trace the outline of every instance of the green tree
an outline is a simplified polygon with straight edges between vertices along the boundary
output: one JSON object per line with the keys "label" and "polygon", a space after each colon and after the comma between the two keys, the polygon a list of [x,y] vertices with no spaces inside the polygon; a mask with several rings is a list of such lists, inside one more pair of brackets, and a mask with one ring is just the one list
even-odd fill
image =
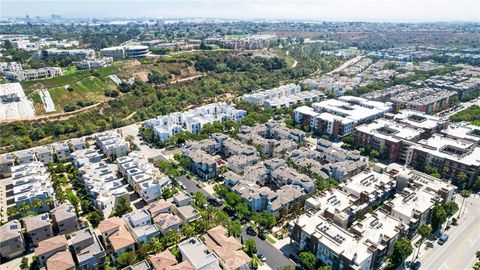
{"label": "green tree", "polygon": [[254,239],[250,238],[245,241],[244,250],[251,258],[257,251],[256,243]]}
{"label": "green tree", "polygon": [[317,262],[317,260],[315,256],[312,252],[308,251],[304,251],[299,254],[300,259],[300,263],[304,268],[308,270],[314,270]]}
{"label": "green tree", "polygon": [[379,156],[379,152],[377,150],[373,149],[372,149],[369,155],[370,157],[370,158],[374,159],[378,157]]}
{"label": "green tree", "polygon": [[[150,239],[148,243],[149,245],[149,251],[154,254],[160,253],[160,252],[164,250],[164,248],[163,244],[159,241],[158,237],[154,237]],[[185,224],[188,225],[190,224]]]}
{"label": "green tree", "polygon": [[127,266],[132,265],[138,262],[138,258],[136,253],[134,252],[125,252],[118,257],[116,262],[119,267],[119,268],[123,268]]}
{"label": "green tree", "polygon": [[418,229],[418,233],[421,237],[417,253],[415,258],[418,258],[421,247],[423,243],[432,233],[432,228],[431,226],[426,224],[422,224]]}
{"label": "green tree", "polygon": [[121,197],[118,202],[115,208],[115,210],[113,214],[113,216],[121,216],[127,213],[132,211],[132,209],[129,200],[128,201],[125,197]]}
{"label": "green tree", "polygon": [[441,228],[442,224],[446,221],[447,217],[447,214],[444,208],[440,205],[437,205],[432,208],[432,214],[431,223],[433,231],[436,231]]}
{"label": "green tree", "polygon": [[268,229],[269,229],[273,228],[276,224],[276,218],[272,213],[265,211],[264,211],[259,215],[258,214],[257,218],[256,222],[258,223],[262,226]]}
{"label": "green tree", "polygon": [[317,270],[332,270],[331,266],[325,265],[324,266],[320,266]]}
{"label": "green tree", "polygon": [[96,228],[99,224],[101,220],[101,216],[97,211],[93,211],[89,213],[88,213],[86,217],[87,219],[94,228]]}
{"label": "green tree", "polygon": [[182,228],[182,233],[185,237],[189,238],[194,236],[195,234],[195,227],[192,225],[188,223],[186,224],[184,224]]}
{"label": "green tree", "polygon": [[393,252],[391,257],[394,264],[394,265],[398,265],[404,262],[407,257],[412,254],[413,250],[413,248],[412,244],[410,240],[406,238],[402,238],[395,243]]}
{"label": "green tree", "polygon": [[230,218],[229,218],[228,214],[223,211],[218,211],[214,214],[214,218],[213,223],[216,225],[220,225],[224,227],[230,222]]}
{"label": "green tree", "polygon": [[27,257],[23,257],[21,260],[20,269],[25,270],[29,269],[29,261]]}
{"label": "green tree", "polygon": [[200,208],[203,208],[204,206],[207,202],[207,197],[202,193],[198,191],[194,193],[192,197],[192,200],[195,205]]}
{"label": "green tree", "polygon": [[14,217],[18,215],[18,209],[14,206],[10,207],[7,210],[7,216],[10,217]]}
{"label": "green tree", "polygon": [[232,221],[227,224],[228,237],[229,236],[240,237],[240,236],[242,232],[242,226],[240,222],[238,221]]}

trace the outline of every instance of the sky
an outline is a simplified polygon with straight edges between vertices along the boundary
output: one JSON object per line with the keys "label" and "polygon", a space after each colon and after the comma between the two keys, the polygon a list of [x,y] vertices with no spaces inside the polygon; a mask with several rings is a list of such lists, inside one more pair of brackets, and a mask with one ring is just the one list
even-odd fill
{"label": "sky", "polygon": [[480,22],[480,0],[128,0],[19,0],[0,0],[0,17],[29,16],[48,16],[55,14],[67,17],[121,17],[184,18],[253,19],[304,20],[339,21],[362,21],[413,22],[448,21],[469,21]]}

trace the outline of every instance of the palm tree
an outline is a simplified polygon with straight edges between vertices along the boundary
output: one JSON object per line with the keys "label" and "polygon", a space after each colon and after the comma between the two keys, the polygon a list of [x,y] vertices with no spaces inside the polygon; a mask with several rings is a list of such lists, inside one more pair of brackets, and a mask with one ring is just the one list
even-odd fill
{"label": "palm tree", "polygon": [[9,217],[13,217],[17,215],[18,215],[18,210],[14,205],[13,207],[9,207],[7,210],[7,216]]}
{"label": "palm tree", "polygon": [[25,202],[22,202],[19,206],[19,211],[25,214],[30,210],[30,205]]}
{"label": "palm tree", "polygon": [[45,201],[47,205],[51,208],[53,208],[54,204],[54,201],[52,197],[47,197]]}
{"label": "palm tree", "polygon": [[186,223],[188,224],[183,225],[182,232],[185,237],[189,238],[194,236],[195,234],[195,227],[190,224]]}
{"label": "palm tree", "polygon": [[462,198],[462,202],[459,212],[457,219],[461,218],[460,217],[461,211],[462,213],[462,208],[464,207],[465,199],[469,197],[471,193],[469,190],[463,190],[460,192],[460,196],[461,195],[463,199]]}
{"label": "palm tree", "polygon": [[37,198],[33,200],[31,205],[33,205],[31,206],[35,209],[41,209],[39,208],[43,207],[43,202],[39,199]]}

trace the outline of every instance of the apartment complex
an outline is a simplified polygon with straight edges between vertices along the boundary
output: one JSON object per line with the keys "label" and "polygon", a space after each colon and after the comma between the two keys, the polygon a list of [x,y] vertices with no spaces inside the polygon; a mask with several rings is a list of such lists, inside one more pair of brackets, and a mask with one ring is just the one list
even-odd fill
{"label": "apartment complex", "polygon": [[312,107],[303,106],[294,110],[294,122],[304,126],[317,133],[326,134],[335,138],[346,136],[352,134],[355,126],[375,120],[382,117],[392,109],[388,104],[351,96],[343,96],[336,99],[331,99],[312,104]]}
{"label": "apartment complex", "polygon": [[320,91],[316,90],[308,91],[301,91],[300,85],[291,84],[287,84],[279,87],[264,91],[257,92],[249,94],[242,96],[243,101],[257,105],[263,106],[269,109],[276,109],[287,108],[297,104],[317,102],[324,99],[325,95]]}
{"label": "apartment complex", "polygon": [[23,70],[12,71],[8,71],[4,73],[6,79],[14,81],[20,81],[37,79],[42,78],[49,78],[61,76],[63,75],[63,72],[61,68],[55,67],[43,67],[43,68]]}
{"label": "apartment complex", "polygon": [[78,69],[97,69],[108,66],[109,65],[113,62],[113,58],[111,57],[102,57],[104,58],[92,59],[87,59],[79,61],[78,61],[74,63]]}
{"label": "apartment complex", "polygon": [[106,57],[110,57],[116,60],[118,59],[133,58],[139,58],[144,57],[149,53],[149,49],[148,46],[138,45],[128,45],[124,46],[121,46],[104,48],[100,51],[103,56]]}
{"label": "apartment complex", "polygon": [[164,116],[160,116],[154,119],[148,120],[145,122],[145,126],[152,129],[155,135],[161,142],[165,142],[171,137],[183,130],[196,134],[199,134],[205,124],[211,124],[216,121],[221,122],[228,120],[239,121],[245,117],[247,113],[246,111],[237,109],[233,106],[222,102],[218,103],[213,103],[183,112],[177,112]]}

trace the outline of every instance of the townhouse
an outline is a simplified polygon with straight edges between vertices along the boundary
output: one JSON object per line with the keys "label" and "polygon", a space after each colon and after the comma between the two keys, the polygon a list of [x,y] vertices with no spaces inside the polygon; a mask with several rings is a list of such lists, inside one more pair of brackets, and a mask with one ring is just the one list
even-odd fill
{"label": "townhouse", "polygon": [[193,237],[182,242],[178,244],[178,248],[181,254],[184,261],[188,261],[191,266],[196,270],[207,270],[205,269],[214,270],[221,270],[219,259],[217,255],[209,250],[207,247],[200,239]]}
{"label": "townhouse", "polygon": [[123,219],[118,217],[111,217],[100,222],[98,227],[99,233],[100,231],[102,241],[104,242],[107,249],[112,252],[114,257],[116,258],[123,253],[135,250],[135,240],[125,226],[125,223]]}
{"label": "townhouse", "polygon": [[136,242],[140,245],[148,242],[152,238],[159,235],[159,231],[155,224],[153,224],[151,217],[145,209],[141,209],[130,213],[125,214],[122,218],[124,221],[128,230],[130,231]]}
{"label": "townhouse", "polygon": [[63,75],[63,72],[61,68],[57,67],[42,67],[44,68],[23,70],[11,71],[4,72],[4,75],[6,79],[13,81],[21,81],[37,79],[42,78],[51,78],[61,76]]}
{"label": "townhouse", "polygon": [[101,150],[110,160],[114,160],[119,157],[127,155],[129,151],[129,143],[125,141],[119,133],[112,131],[107,131],[96,135],[95,139],[97,144]]}
{"label": "townhouse", "polygon": [[28,237],[36,247],[38,243],[46,239],[50,238],[54,236],[50,218],[48,213],[44,213],[36,216],[29,216],[25,217],[23,221],[26,233]]}
{"label": "townhouse", "polygon": [[97,236],[91,228],[86,228],[70,233],[68,236],[68,241],[70,249],[72,250],[75,257],[75,261],[78,263],[77,268],[82,269],[101,269],[104,267],[106,260],[106,253],[104,248],[97,237]]}
{"label": "townhouse", "polygon": [[67,239],[65,235],[59,235],[44,240],[38,243],[38,247],[35,248],[35,255],[38,259],[38,263],[40,267],[44,267],[49,258],[59,252],[68,251],[68,244]]}
{"label": "townhouse", "polygon": [[59,234],[68,234],[73,232],[77,230],[79,226],[79,223],[77,218],[77,214],[74,207],[68,203],[63,203],[51,210],[51,214],[54,230]]}
{"label": "townhouse", "polygon": [[0,227],[0,253],[1,257],[8,258],[10,259],[19,256],[24,253],[25,249],[25,241],[23,237],[21,223],[17,220],[12,220],[1,226]]}
{"label": "townhouse", "polygon": [[13,167],[15,162],[15,158],[12,154],[8,153],[6,154],[4,154],[0,155],[0,178],[6,178],[11,176],[12,171],[12,167]]}
{"label": "townhouse", "polygon": [[109,65],[113,62],[113,58],[111,57],[102,57],[104,58],[92,59],[87,59],[79,61],[78,61],[74,63],[78,69],[97,69],[108,66]]}
{"label": "townhouse", "polygon": [[225,269],[236,270],[245,270],[250,269],[250,263],[252,259],[243,251],[243,245],[236,238],[231,236],[227,238],[227,231],[223,226],[218,226],[209,230],[204,236],[205,240],[204,241],[206,246],[211,250],[217,254],[220,259],[221,264]]}
{"label": "townhouse", "polygon": [[207,180],[216,178],[218,173],[217,170],[217,163],[215,159],[210,155],[200,150],[193,150],[187,151],[184,155],[189,161],[189,170],[203,180]]}

